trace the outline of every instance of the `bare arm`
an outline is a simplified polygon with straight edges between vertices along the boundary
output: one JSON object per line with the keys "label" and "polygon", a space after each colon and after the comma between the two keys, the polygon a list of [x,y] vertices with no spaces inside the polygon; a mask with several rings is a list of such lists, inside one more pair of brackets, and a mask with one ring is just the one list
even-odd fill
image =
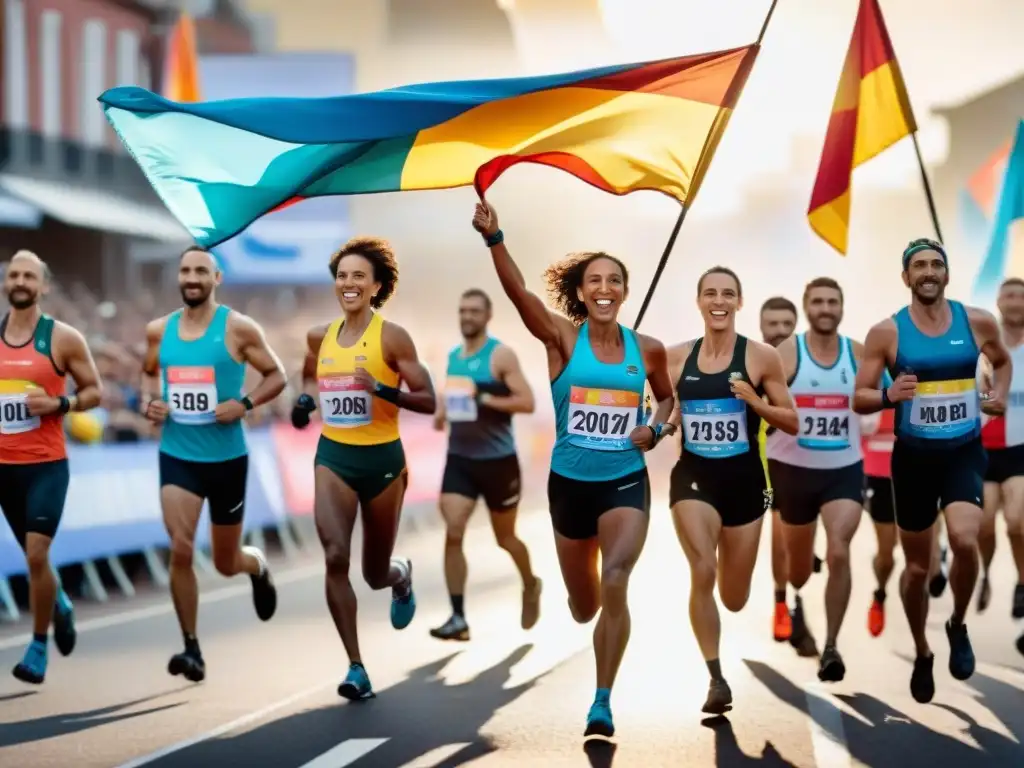
{"label": "bare arm", "polygon": [[149,322],[146,327],[146,350],[143,362],[140,391],[143,411],[147,410],[149,401],[159,401],[162,395],[161,384],[159,377],[159,352],[167,318],[163,317]]}
{"label": "bare arm", "polygon": [[310,329],[307,333],[307,350],[304,358],[302,370],[302,393],[307,394],[315,399],[317,395],[316,373],[319,351],[330,324],[320,324]]}
{"label": "bare arm", "polygon": [[[669,347],[666,351],[667,367],[670,383],[678,383],[686,360],[692,351],[694,341],[688,341]],[[673,429],[678,429],[681,425],[681,410],[676,387],[673,387],[673,407],[667,419],[668,423],[672,425]]]}
{"label": "bare arm", "polygon": [[863,345],[855,385],[854,410],[860,414],[869,414],[879,412],[883,407],[880,383],[887,364],[890,349],[895,340],[896,328],[891,319],[887,319],[871,328]]}
{"label": "bare arm", "polygon": [[799,432],[799,420],[797,411],[792,401],[782,360],[778,350],[766,344],[755,343],[754,352],[757,356],[761,371],[761,384],[767,396],[767,402],[757,397],[750,405],[770,426],[794,436]]}
{"label": "bare arm", "polygon": [[795,375],[798,363],[796,335],[792,335],[785,340],[776,348],[782,361],[784,374],[787,382]]}
{"label": "bare arm", "polygon": [[437,431],[443,431],[445,427],[446,417],[446,410],[444,398],[442,397],[437,399],[433,420],[433,428]]}
{"label": "bare arm", "polygon": [[486,393],[480,394],[479,403],[488,408],[505,413],[512,414],[521,413],[525,414],[534,413],[535,403],[533,392],[523,373],[517,356],[511,348],[501,345],[494,352],[492,357],[493,373],[496,379],[504,383],[511,392],[506,396],[497,396]]}
{"label": "bare arm", "polygon": [[651,427],[665,423],[669,434],[675,431],[675,426],[668,423],[669,418],[675,409],[675,397],[674,388],[668,370],[668,352],[662,342],[652,337],[638,334],[647,373],[647,379],[657,406],[652,417]]}
{"label": "bare arm", "polygon": [[70,409],[74,411],[83,411],[96,407],[100,402],[102,391],[99,374],[92,355],[84,338],[80,332],[64,324],[60,324],[58,341],[65,368],[72,377],[76,385],[76,393],[70,400]]}
{"label": "bare arm", "polygon": [[262,327],[250,318],[233,312],[231,316],[232,326],[242,360],[254,368],[262,377],[261,382],[247,395],[255,408],[273,400],[284,390],[286,383],[284,368],[279,358],[269,346]]}
{"label": "bare arm", "polygon": [[979,348],[991,367],[991,388],[989,392],[989,400],[999,409],[1005,406],[1012,377],[1012,360],[1003,340],[997,321],[989,312],[970,306],[967,311],[969,320]]}
{"label": "bare arm", "polygon": [[436,398],[430,375],[420,361],[414,344],[407,331],[394,323],[386,322],[382,334],[382,344],[385,349],[386,362],[393,370],[397,371],[401,379],[408,387],[408,391],[399,390],[397,394],[397,407],[424,414],[434,414],[436,407]]}

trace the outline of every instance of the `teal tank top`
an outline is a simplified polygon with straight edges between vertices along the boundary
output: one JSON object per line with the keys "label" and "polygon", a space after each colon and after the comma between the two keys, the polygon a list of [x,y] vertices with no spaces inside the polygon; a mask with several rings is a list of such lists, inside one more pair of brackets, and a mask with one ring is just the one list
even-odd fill
{"label": "teal tank top", "polygon": [[620,325],[625,353],[622,363],[611,364],[598,361],[591,347],[587,322],[580,327],[573,353],[562,372],[551,384],[556,417],[556,438],[551,461],[551,471],[566,478],[587,481],[604,481],[617,479],[646,468],[644,453],[631,444],[630,432],[642,422],[646,371],[642,354],[635,332]]}
{"label": "teal tank top", "polygon": [[226,342],[229,308],[221,304],[216,310],[204,335],[192,341],[183,341],[179,336],[180,309],[169,317],[161,342],[159,354],[163,400],[168,404],[169,414],[163,426],[160,447],[161,452],[179,459],[197,462],[220,462],[246,455],[247,449],[242,422],[224,425],[216,423],[214,413],[218,403],[241,398],[246,365],[231,358]]}
{"label": "teal tank top", "polygon": [[515,455],[516,449],[512,427],[512,416],[480,405],[473,393],[486,393],[498,396],[506,396],[510,393],[507,386],[494,378],[492,371],[492,355],[501,343],[493,338],[488,338],[480,350],[470,356],[464,356],[462,345],[456,346],[449,354],[444,396],[446,418],[449,423],[448,454],[473,459],[497,459]]}

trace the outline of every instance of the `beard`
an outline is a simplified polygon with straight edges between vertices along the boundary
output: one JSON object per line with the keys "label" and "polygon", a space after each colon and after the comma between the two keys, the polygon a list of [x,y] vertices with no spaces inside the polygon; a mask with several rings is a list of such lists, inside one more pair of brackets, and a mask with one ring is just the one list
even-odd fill
{"label": "beard", "polygon": [[182,300],[185,305],[191,308],[197,307],[203,304],[209,297],[209,292],[203,292],[201,288],[197,295],[189,295],[187,291],[192,289],[188,288],[181,288],[181,294]]}
{"label": "beard", "polygon": [[38,297],[30,292],[20,289],[16,289],[9,292],[7,297],[9,303],[12,308],[19,310],[27,309],[33,306],[36,302]]}

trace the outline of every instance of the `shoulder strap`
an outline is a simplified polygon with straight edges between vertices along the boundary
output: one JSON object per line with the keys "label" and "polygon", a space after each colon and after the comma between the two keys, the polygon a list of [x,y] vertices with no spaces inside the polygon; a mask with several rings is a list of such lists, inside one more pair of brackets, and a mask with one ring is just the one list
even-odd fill
{"label": "shoulder strap", "polygon": [[55,322],[51,316],[43,314],[37,324],[34,336],[34,345],[36,350],[40,353],[48,356],[52,356],[52,339]]}

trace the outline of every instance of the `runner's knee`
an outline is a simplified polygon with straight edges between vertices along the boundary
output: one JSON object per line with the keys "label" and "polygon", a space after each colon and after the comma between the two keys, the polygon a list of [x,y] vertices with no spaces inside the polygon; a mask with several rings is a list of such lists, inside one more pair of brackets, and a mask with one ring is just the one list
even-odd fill
{"label": "runner's knee", "polygon": [[832,540],[828,544],[826,559],[828,568],[830,573],[834,572],[841,569],[849,569],[850,559],[849,545],[845,542],[836,540]]}
{"label": "runner's knee", "polygon": [[715,586],[717,571],[716,565],[713,558],[704,558],[695,561],[691,565],[691,578],[692,590],[696,592],[704,592],[708,593],[713,591]]}
{"label": "runner's knee", "polygon": [[350,555],[346,548],[338,544],[332,544],[328,543],[324,545],[325,553],[325,565],[328,574],[332,576],[348,577],[350,566]]}
{"label": "runner's knee", "polygon": [[173,536],[171,540],[170,551],[170,563],[172,567],[179,568],[191,568],[193,564],[194,552],[194,544],[190,537],[183,536]]}

